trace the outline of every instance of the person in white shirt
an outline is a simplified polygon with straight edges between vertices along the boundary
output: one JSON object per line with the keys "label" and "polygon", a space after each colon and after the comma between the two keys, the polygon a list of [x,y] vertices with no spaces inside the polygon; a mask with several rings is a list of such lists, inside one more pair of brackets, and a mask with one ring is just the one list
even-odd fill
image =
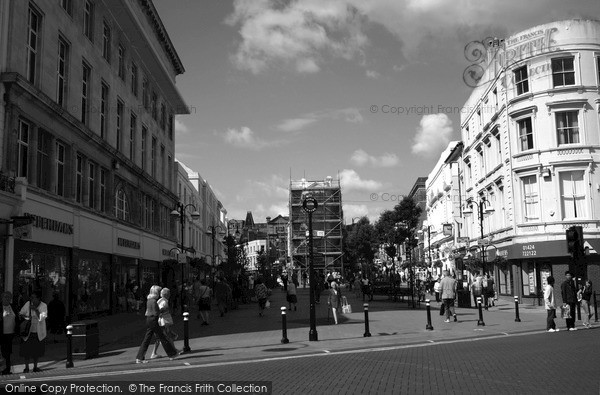
{"label": "person in white shirt", "polygon": [[560,330],[556,328],[554,320],[556,317],[556,307],[554,295],[554,287],[555,279],[550,275],[547,279],[547,284],[545,288],[544,293],[545,308],[547,311],[547,332],[556,332]]}
{"label": "person in white shirt", "polygon": [[22,341],[20,350],[20,354],[25,360],[25,368],[22,373],[29,373],[29,361],[33,358],[33,372],[38,372],[42,371],[38,367],[38,361],[45,353],[45,344],[44,340],[47,336],[46,321],[48,313],[46,304],[40,300],[40,294],[37,292],[31,292],[30,301],[26,302],[18,314],[24,319],[32,321],[27,336],[22,337]]}

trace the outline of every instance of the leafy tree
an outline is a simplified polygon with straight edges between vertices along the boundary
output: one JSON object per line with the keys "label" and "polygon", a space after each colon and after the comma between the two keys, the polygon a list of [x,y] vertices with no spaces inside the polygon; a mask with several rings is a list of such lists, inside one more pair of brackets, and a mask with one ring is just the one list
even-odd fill
{"label": "leafy tree", "polygon": [[346,259],[355,264],[359,261],[369,264],[373,261],[377,249],[378,241],[375,229],[367,217],[361,217],[359,221],[351,226],[349,231],[345,226],[346,230],[344,247]]}

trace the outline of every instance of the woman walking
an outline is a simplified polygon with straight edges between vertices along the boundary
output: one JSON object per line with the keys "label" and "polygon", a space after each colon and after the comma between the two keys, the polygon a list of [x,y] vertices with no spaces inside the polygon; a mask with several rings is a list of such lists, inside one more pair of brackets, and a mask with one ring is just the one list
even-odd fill
{"label": "woman walking", "polygon": [[42,371],[38,367],[38,361],[45,353],[45,344],[44,340],[47,334],[46,323],[46,319],[48,315],[47,305],[41,301],[39,292],[35,291],[30,294],[30,301],[26,302],[19,313],[20,317],[31,322],[27,336],[22,337],[22,341],[20,349],[20,356],[25,359],[25,366],[23,373],[29,373],[29,361],[33,358],[33,372],[38,372]]}
{"label": "woman walking", "polygon": [[158,322],[160,310],[158,303],[161,287],[157,285],[153,285],[150,290],[149,294],[146,301],[146,310],[145,314],[146,322],[146,330],[145,335],[139,349],[136,359],[136,363],[148,363],[145,359],[145,355],[154,335],[157,336],[169,358],[173,360],[178,353],[171,343],[166,337]]}
{"label": "woman walking", "polygon": [[259,316],[263,317],[263,313],[265,309],[267,300],[269,293],[268,289],[264,283],[262,278],[257,278],[255,285],[255,294],[258,300],[259,310]]}
{"label": "woman walking", "polygon": [[580,284],[580,290],[578,293],[578,300],[580,303],[582,311],[581,315],[582,315],[583,326],[589,329],[592,327],[589,320],[591,316],[590,311],[590,302],[592,294],[592,284],[590,280],[586,280],[585,286],[582,284]]}
{"label": "woman walking", "polygon": [[338,320],[337,314],[338,310],[341,306],[341,301],[342,297],[339,285],[333,280],[330,285],[328,301],[328,306],[332,309],[334,321],[337,326]]}
{"label": "woman walking", "polygon": [[292,306],[294,311],[297,311],[297,296],[296,285],[293,281],[288,284],[287,289],[287,301],[289,305],[289,310],[292,311]]}
{"label": "woman walking", "polygon": [[211,302],[212,292],[211,288],[207,286],[207,283],[205,279],[200,280],[200,285],[197,289],[197,295],[195,295],[198,305],[199,311],[198,318],[202,319],[201,325],[209,325],[209,316],[211,308]]}
{"label": "woman walking", "polygon": [[[175,348],[174,343],[178,336],[171,330],[173,325],[173,319],[171,314],[169,305],[170,291],[168,288],[163,288],[160,293],[161,298],[158,301],[159,312],[159,316],[158,323],[164,333],[166,338],[171,344],[173,348]],[[161,341],[157,339],[153,350],[150,358],[153,359],[163,357],[157,353]]]}
{"label": "woman walking", "polygon": [[11,369],[11,360],[13,336],[17,327],[17,316],[11,304],[12,300],[12,294],[9,292],[2,292],[2,304],[3,312],[0,318],[0,342],[0,346],[1,354],[5,361],[5,369],[0,373],[3,375],[7,375],[12,374]]}

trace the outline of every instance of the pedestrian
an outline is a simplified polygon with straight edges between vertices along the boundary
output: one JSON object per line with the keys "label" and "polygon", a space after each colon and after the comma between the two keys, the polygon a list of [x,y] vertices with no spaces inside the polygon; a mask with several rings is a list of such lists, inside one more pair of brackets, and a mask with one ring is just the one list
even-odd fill
{"label": "pedestrian", "polygon": [[199,285],[194,296],[195,300],[197,301],[199,313],[197,317],[198,319],[202,319],[201,325],[209,325],[209,313],[211,309],[212,291],[210,287],[208,287],[206,279],[199,280]]}
{"label": "pedestrian", "polygon": [[569,318],[566,318],[566,322],[567,330],[572,331],[578,330],[575,327],[575,311],[577,299],[577,293],[574,281],[571,272],[566,270],[565,275],[565,281],[561,285],[561,290],[563,305],[563,307],[569,306],[570,309]]}
{"label": "pedestrian", "polygon": [[441,279],[442,278],[438,277],[433,287],[434,292],[435,294],[436,302],[440,303],[440,297],[441,283]]}
{"label": "pedestrian", "polygon": [[483,289],[483,278],[480,274],[479,272],[475,272],[474,278],[472,283],[471,286],[471,293],[472,291],[475,306],[477,307],[477,299],[478,297],[482,297]]}
{"label": "pedestrian", "polygon": [[337,326],[338,320],[337,313],[341,307],[341,303],[342,297],[339,285],[333,280],[330,284],[328,300],[327,304],[329,308],[331,308],[333,315],[334,321]]}
{"label": "pedestrian", "polygon": [[288,282],[288,278],[287,273],[283,272],[281,276],[281,279],[283,283],[283,291],[287,292]]}
{"label": "pedestrian", "polygon": [[229,292],[229,287],[222,276],[216,279],[214,287],[214,294],[217,304],[219,312],[222,318],[227,310],[227,304]]}
{"label": "pedestrian", "polygon": [[26,334],[21,333],[22,339],[20,350],[20,356],[25,359],[25,367],[22,373],[29,373],[29,361],[33,358],[33,372],[38,372],[42,371],[38,367],[38,361],[40,357],[44,356],[45,352],[45,339],[47,334],[46,321],[48,314],[48,310],[47,306],[40,298],[40,292],[35,291],[30,294],[30,299],[21,309],[19,314],[22,319],[30,322],[29,329]]}
{"label": "pedestrian", "polygon": [[581,306],[583,320],[583,326],[589,329],[592,327],[590,323],[591,314],[590,313],[590,302],[592,294],[592,284],[590,280],[586,280],[585,284],[580,284],[580,289],[577,296]]}
{"label": "pedestrian", "polygon": [[[158,323],[164,334],[167,339],[173,348],[175,349],[174,341],[177,339],[177,336],[172,330],[173,323],[174,324],[169,305],[170,291],[168,288],[163,288],[160,292],[161,298],[157,302],[159,310],[159,316]],[[160,345],[160,341],[158,338],[156,341],[150,358],[153,359],[160,358],[163,356],[158,354],[158,349]]]}
{"label": "pedestrian", "polygon": [[286,298],[289,305],[289,310],[291,311],[293,306],[293,310],[297,312],[297,294],[296,285],[293,281],[288,284],[287,290],[287,294]]}
{"label": "pedestrian", "polygon": [[5,375],[12,374],[11,369],[11,359],[13,338],[16,330],[18,327],[18,317],[15,312],[17,307],[12,306],[12,294],[9,292],[3,292],[1,296],[2,300],[2,305],[3,311],[0,317],[0,342],[0,352],[5,361],[5,367],[0,374]]}
{"label": "pedestrian", "polygon": [[445,310],[445,315],[446,317],[445,322],[450,322],[450,315],[454,316],[454,322],[457,322],[457,317],[454,306],[455,302],[456,294],[456,290],[457,284],[455,279],[450,276],[448,271],[444,269],[443,274],[443,278],[440,283],[440,289],[441,297],[443,301]]}
{"label": "pedestrian", "polygon": [[544,293],[545,308],[547,312],[547,328],[546,328],[548,332],[555,332],[560,330],[556,328],[554,320],[556,317],[556,307],[554,295],[554,288],[555,280],[553,276],[547,277],[547,284]]}
{"label": "pedestrian", "polygon": [[52,300],[48,304],[48,317],[47,321],[48,331],[53,335],[55,344],[57,342],[56,337],[57,334],[62,334],[65,327],[65,319],[66,311],[64,303],[59,299],[59,293],[54,291]]}
{"label": "pedestrian", "polygon": [[146,302],[146,309],[145,313],[146,325],[146,331],[136,357],[136,363],[148,363],[145,359],[145,355],[149,346],[152,342],[153,336],[157,336],[170,360],[173,360],[178,353],[176,350],[166,337],[162,329],[159,325],[158,321],[160,313],[160,309],[158,305],[158,300],[160,296],[161,287],[157,285],[153,285],[150,289]]}
{"label": "pedestrian", "polygon": [[485,295],[485,300],[486,310],[491,304],[491,306],[495,306],[495,286],[494,288],[495,283],[493,277],[488,274],[486,275],[487,279],[487,283],[484,289]]}
{"label": "pedestrian", "polygon": [[266,307],[266,303],[269,295],[269,291],[264,282],[263,278],[259,277],[255,283],[255,294],[258,300],[259,310],[259,316],[263,317],[263,313]]}

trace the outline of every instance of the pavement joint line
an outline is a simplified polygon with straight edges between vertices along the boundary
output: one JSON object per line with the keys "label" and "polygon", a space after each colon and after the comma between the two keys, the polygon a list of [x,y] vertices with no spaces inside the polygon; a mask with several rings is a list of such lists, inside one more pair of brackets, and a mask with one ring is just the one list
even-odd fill
{"label": "pavement joint line", "polygon": [[[503,335],[498,334],[482,337],[468,338],[445,340],[435,343],[419,343],[368,348],[333,351],[326,353],[315,353],[275,357],[233,361],[226,361],[203,364],[192,365],[186,362],[182,365],[140,369],[133,369],[110,372],[87,373],[65,376],[43,377],[32,377],[20,376],[20,380],[37,381],[60,381],[107,376],[116,376],[120,375],[171,371],[185,369],[218,367],[245,364],[279,361],[295,359],[334,355],[362,354],[372,352],[379,352],[399,350],[412,348],[453,344],[474,341],[479,341],[496,339],[506,337]],[[512,334],[511,336],[524,336],[545,333],[545,331],[537,331],[524,332]],[[15,381],[20,381],[18,380],[9,380],[6,382]]]}

